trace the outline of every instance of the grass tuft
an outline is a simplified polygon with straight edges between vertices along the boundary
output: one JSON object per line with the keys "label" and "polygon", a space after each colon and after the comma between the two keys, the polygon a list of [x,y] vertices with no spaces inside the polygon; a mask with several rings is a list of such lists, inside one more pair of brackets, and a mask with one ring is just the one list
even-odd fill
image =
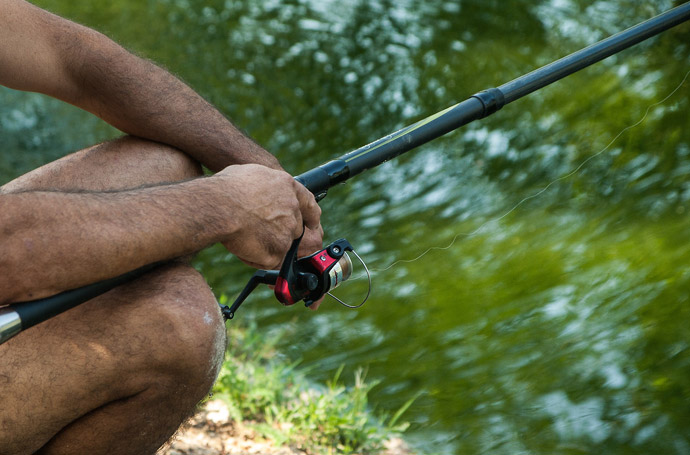
{"label": "grass tuft", "polygon": [[275,346],[279,336],[267,338],[254,327],[239,329],[234,325],[226,358],[214,390],[215,396],[226,402],[233,420],[248,422],[256,432],[282,446],[289,446],[304,451],[307,455],[336,454],[375,454],[383,452],[385,441],[399,436],[407,428],[407,424],[398,422],[402,414],[415,399],[411,400],[392,416],[375,413],[369,408],[368,393],[378,382],[366,382],[366,371],[360,369],[355,373],[354,385],[347,387],[340,382],[343,367],[324,385],[315,385],[297,367],[297,363],[289,363],[275,353]]}

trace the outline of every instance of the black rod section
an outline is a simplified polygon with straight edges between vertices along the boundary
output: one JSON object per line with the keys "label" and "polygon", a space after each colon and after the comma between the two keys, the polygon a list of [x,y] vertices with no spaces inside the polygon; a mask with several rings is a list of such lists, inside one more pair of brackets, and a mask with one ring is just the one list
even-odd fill
{"label": "black rod section", "polygon": [[473,121],[490,115],[505,105],[552,83],[690,19],[690,1],[655,17],[614,35],[500,86],[476,94],[464,101],[374,142],[300,175],[295,178],[319,198],[325,196],[327,189],[356,175],[404,153]]}
{"label": "black rod section", "polygon": [[507,104],[580,70],[682,23],[690,19],[690,1],[668,11],[618,33],[522,76],[500,86],[499,88],[503,93]]}

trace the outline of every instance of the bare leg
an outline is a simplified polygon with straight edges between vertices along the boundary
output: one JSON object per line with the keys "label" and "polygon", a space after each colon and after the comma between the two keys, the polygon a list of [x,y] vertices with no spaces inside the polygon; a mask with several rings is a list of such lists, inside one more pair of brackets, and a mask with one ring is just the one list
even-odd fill
{"label": "bare leg", "polygon": [[[225,331],[215,298],[199,274],[186,264],[174,263],[153,271],[136,281],[116,289],[18,335],[0,347],[0,454],[37,454],[151,454],[170,437],[212,385],[224,353]],[[33,190],[92,191],[115,190],[191,178],[200,175],[200,166],[184,155],[168,147],[132,138],[124,138],[76,153],[19,178],[0,189],[5,192]]]}
{"label": "bare leg", "polygon": [[201,166],[183,153],[164,145],[128,136],[119,139],[90,147],[48,164],[15,179],[0,188],[0,192],[13,192],[34,190],[78,191],[98,191],[121,190],[184,180],[201,176]]}

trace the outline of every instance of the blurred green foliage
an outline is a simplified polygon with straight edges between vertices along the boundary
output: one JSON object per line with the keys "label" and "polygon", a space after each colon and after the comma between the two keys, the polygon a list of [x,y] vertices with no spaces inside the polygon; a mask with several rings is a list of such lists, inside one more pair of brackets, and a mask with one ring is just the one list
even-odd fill
{"label": "blurred green foliage", "polygon": [[[240,316],[257,322],[267,334],[281,333],[277,349],[310,369],[310,376],[329,381],[345,365],[342,376],[350,384],[361,364],[379,386],[367,392],[367,401],[392,413],[421,392],[405,417],[412,419],[411,437],[427,453],[690,454],[690,333],[687,329],[690,276],[689,207],[690,193],[689,80],[680,85],[688,73],[690,30],[687,23],[516,102],[495,114],[335,188],[322,204],[328,240],[346,236],[375,270],[373,299],[356,314],[326,303],[317,314],[274,304],[268,292],[253,294]],[[501,84],[673,6],[672,1],[540,0],[354,0],[345,2],[306,0],[115,0],[107,3],[41,0],[35,3],[107,33],[129,48],[164,65],[193,86],[281,159],[287,169],[296,174],[442,109],[482,89]],[[0,182],[58,156],[118,133],[84,114],[40,97],[1,90],[0,125],[4,149],[0,159]],[[197,264],[218,294],[236,294],[251,273],[218,247],[203,252]],[[365,280],[353,280],[339,290],[352,302],[366,292]],[[248,408],[279,400],[253,383]],[[261,383],[272,384],[269,373],[251,372]]]}

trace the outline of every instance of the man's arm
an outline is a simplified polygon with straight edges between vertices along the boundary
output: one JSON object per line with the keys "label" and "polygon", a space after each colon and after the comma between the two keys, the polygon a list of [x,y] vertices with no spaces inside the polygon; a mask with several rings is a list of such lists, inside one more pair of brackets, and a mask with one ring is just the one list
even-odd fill
{"label": "man's arm", "polygon": [[[38,192],[0,195],[0,303],[44,296],[117,275],[141,265],[179,256],[220,241],[245,262],[264,268],[274,268],[279,265],[292,240],[301,234],[303,215],[309,228],[301,245],[305,254],[320,248],[322,232],[318,222],[320,211],[311,194],[284,172],[264,173],[271,170],[260,166],[231,166],[213,177],[183,184],[116,194],[69,194]],[[215,109],[177,79],[149,62],[135,57],[101,34],[48,13],[22,0],[0,0],[0,84],[17,89],[43,93],[63,100],[94,113],[127,133],[175,146],[215,171],[232,164],[255,163],[280,170],[276,159],[243,135]]]}
{"label": "man's arm", "polygon": [[224,116],[187,86],[169,73],[153,64],[131,54],[102,34],[49,13],[22,0],[0,0],[0,84],[20,90],[40,92],[70,103],[91,112],[126,133],[171,145],[187,153],[212,170],[217,171],[231,164],[257,163],[279,170],[278,160],[235,128]]}
{"label": "man's arm", "polygon": [[246,262],[269,268],[277,268],[293,239],[301,235],[304,224],[312,228],[318,227],[320,210],[311,193],[286,173],[255,165],[229,167],[212,177],[196,179],[179,184],[113,193],[81,193],[35,192],[0,194],[0,304],[44,297],[120,274],[147,264],[184,255],[204,248],[216,242],[223,242],[229,250]]}

